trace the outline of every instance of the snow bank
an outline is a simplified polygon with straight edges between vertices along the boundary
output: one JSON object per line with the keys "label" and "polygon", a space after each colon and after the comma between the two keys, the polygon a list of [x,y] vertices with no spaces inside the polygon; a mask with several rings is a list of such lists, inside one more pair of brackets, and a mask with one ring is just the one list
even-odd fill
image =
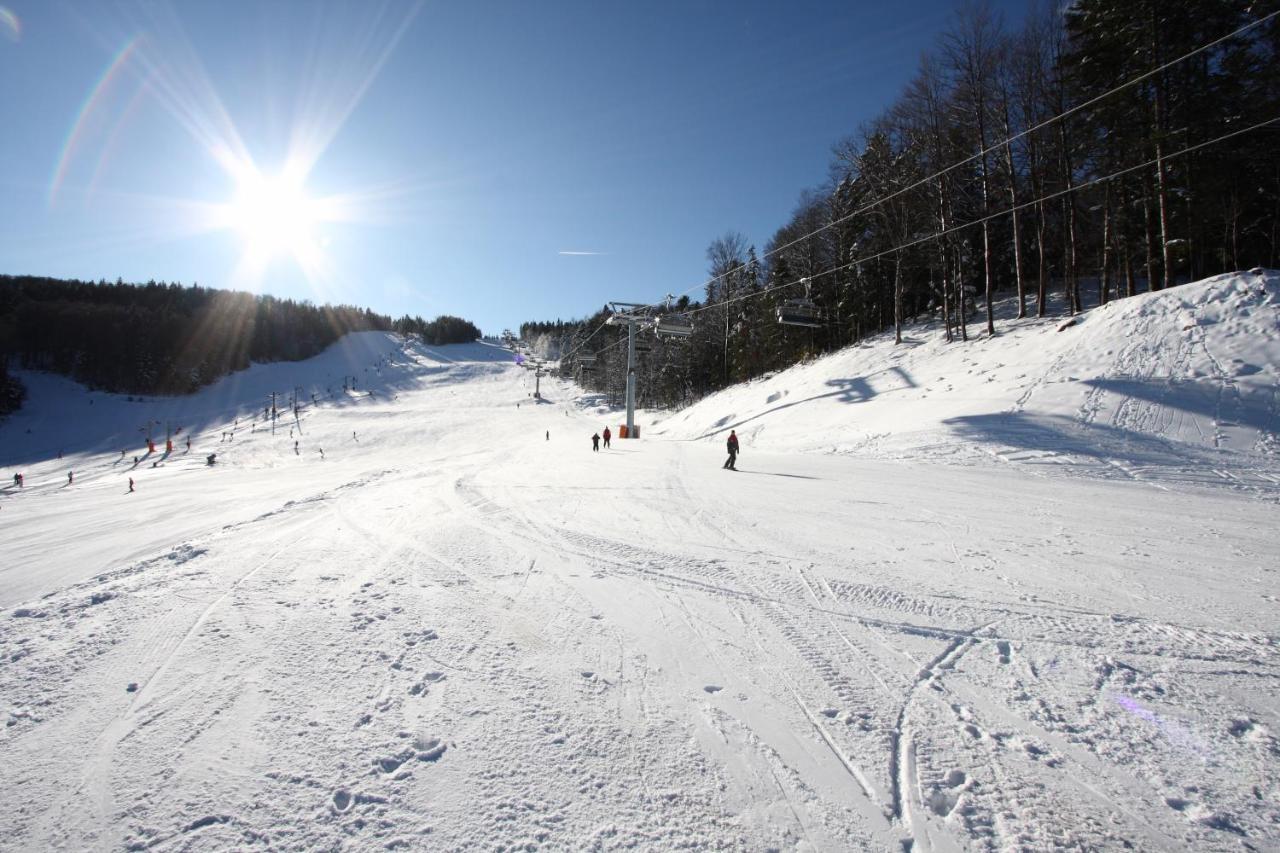
{"label": "snow bank", "polygon": [[1117,301],[1081,314],[1073,322],[1058,318],[1015,320],[1001,325],[992,339],[978,332],[968,343],[947,343],[937,327],[911,328],[900,347],[887,334],[807,364],[715,394],[655,425],[651,434],[676,439],[721,441],[732,427],[750,447],[782,451],[820,451],[902,458],[965,460],[992,454],[1004,460],[1065,461],[1101,456],[1131,467],[1218,450],[1217,459],[1249,466],[1239,453],[1274,460],[1280,450],[1280,407],[1276,391],[1280,365],[1280,273],[1254,271],[1220,276],[1169,290]]}

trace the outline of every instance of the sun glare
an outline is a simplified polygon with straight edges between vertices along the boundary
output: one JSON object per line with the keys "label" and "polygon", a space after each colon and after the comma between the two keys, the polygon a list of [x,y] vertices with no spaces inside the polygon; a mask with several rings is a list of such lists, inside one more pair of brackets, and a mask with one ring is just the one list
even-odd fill
{"label": "sun glare", "polygon": [[271,255],[287,253],[296,256],[305,252],[314,242],[312,230],[317,220],[317,208],[300,183],[281,176],[265,176],[255,173],[242,180],[230,209],[231,225],[242,233],[248,248],[256,253]]}

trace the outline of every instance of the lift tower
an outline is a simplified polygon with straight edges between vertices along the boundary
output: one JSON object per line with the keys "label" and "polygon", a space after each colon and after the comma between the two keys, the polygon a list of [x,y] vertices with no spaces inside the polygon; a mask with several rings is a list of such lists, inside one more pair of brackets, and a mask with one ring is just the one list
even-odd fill
{"label": "lift tower", "polygon": [[639,327],[648,328],[654,325],[656,320],[648,311],[649,306],[632,303],[610,302],[609,306],[612,312],[606,323],[613,325],[626,325],[628,332],[626,394],[626,424],[628,437],[635,437],[634,415],[636,380],[636,333]]}

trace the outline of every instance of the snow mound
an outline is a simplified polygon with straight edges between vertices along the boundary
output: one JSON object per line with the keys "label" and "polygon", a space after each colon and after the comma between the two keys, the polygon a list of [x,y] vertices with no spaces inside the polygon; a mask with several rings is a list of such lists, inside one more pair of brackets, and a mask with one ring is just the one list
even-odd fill
{"label": "snow mound", "polygon": [[1227,469],[1273,468],[1280,454],[1280,403],[1276,393],[1280,359],[1280,272],[1254,271],[1219,276],[1169,290],[1112,302],[1065,321],[1061,318],[1015,320],[1000,326],[997,335],[948,344],[937,327],[913,329],[900,347],[887,334],[807,364],[715,394],[655,425],[650,434],[675,439],[721,441],[731,428],[752,448],[782,451],[811,451],[963,462],[992,457],[1009,462],[1056,462],[1080,469],[1140,471],[1206,462]]}

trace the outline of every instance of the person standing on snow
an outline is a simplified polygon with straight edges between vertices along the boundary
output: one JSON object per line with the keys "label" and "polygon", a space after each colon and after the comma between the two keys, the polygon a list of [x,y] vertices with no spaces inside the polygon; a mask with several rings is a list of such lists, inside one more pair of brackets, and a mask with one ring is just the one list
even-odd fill
{"label": "person standing on snow", "polygon": [[129,494],[134,492],[134,481],[131,476],[128,481],[129,486],[128,490]]}
{"label": "person standing on snow", "polygon": [[606,426],[603,431],[603,441],[605,449],[610,447],[611,433],[610,429]]}
{"label": "person standing on snow", "polygon": [[739,452],[739,441],[734,430],[732,430],[727,440],[726,444],[728,455],[727,459],[722,467],[731,470],[736,470],[736,458]]}
{"label": "person standing on snow", "polygon": [[599,448],[600,436],[597,434],[593,434],[591,438],[593,452],[598,452]]}

